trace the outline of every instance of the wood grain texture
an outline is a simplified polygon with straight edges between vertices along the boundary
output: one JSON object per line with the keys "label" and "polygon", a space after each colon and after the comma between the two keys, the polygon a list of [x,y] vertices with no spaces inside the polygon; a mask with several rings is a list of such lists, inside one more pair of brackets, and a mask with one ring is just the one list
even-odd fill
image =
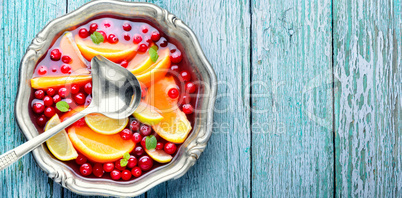
{"label": "wood grain texture", "polygon": [[[65,13],[65,0],[33,1],[5,1],[0,1],[1,10],[0,55],[0,71],[1,75],[0,80],[0,153],[3,153],[27,141],[20,131],[16,123],[14,112],[14,103],[17,91],[20,61],[30,43],[37,33],[52,19]],[[0,197],[60,197],[61,187],[50,179],[41,170],[34,161],[32,155],[28,154],[10,167],[5,170],[0,172]]]}
{"label": "wood grain texture", "polygon": [[252,197],[332,197],[334,192],[333,185],[333,171],[332,94],[330,83],[332,66],[331,33],[331,0],[306,1],[298,0],[252,0],[252,17],[252,91]]}
{"label": "wood grain texture", "polygon": [[334,41],[335,78],[339,83],[335,95],[336,151],[336,197],[402,197],[402,180],[401,173],[402,169],[401,124],[401,81],[402,69],[401,65],[402,55],[402,36],[401,32],[402,24],[401,1],[390,1],[334,0]]}

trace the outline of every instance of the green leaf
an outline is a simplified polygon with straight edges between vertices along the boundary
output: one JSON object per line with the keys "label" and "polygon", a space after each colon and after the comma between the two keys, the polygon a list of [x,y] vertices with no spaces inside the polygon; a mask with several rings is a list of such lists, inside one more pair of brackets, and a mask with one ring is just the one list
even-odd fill
{"label": "green leaf", "polygon": [[69,106],[67,102],[63,101],[60,101],[56,103],[56,108],[62,112],[67,112],[69,110]]}
{"label": "green leaf", "polygon": [[159,48],[155,45],[152,45],[151,48],[157,51],[158,49]]}
{"label": "green leaf", "polygon": [[157,140],[155,136],[151,135],[149,136],[147,136],[146,139],[146,148],[149,150],[155,149],[157,144]]}
{"label": "green leaf", "polygon": [[157,49],[156,49],[152,47],[149,49],[149,54],[152,61],[155,62],[156,62],[159,57],[158,52],[157,54]]}
{"label": "green leaf", "polygon": [[93,43],[98,44],[104,42],[104,38],[105,39],[102,34],[96,31],[92,34],[90,35],[92,36],[90,36],[93,42]]}
{"label": "green leaf", "polygon": [[123,160],[124,159],[128,160],[130,158],[130,154],[129,153],[125,153],[123,156]]}
{"label": "green leaf", "polygon": [[120,161],[120,165],[121,167],[125,167],[128,163],[128,160],[126,159],[121,159]]}

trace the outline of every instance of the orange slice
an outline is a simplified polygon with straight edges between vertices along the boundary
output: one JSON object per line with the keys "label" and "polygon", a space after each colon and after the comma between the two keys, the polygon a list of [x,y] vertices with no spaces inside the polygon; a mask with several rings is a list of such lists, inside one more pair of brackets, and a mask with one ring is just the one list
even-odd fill
{"label": "orange slice", "polygon": [[135,146],[135,143],[131,140],[123,140],[119,134],[110,135],[106,135],[100,134],[92,130],[88,126],[77,127],[73,126],[68,129],[68,134],[71,141],[75,148],[89,159],[95,162],[103,163],[115,161],[121,158],[125,154],[123,153],[131,152]]}
{"label": "orange slice", "polygon": [[31,87],[35,89],[43,89],[51,87],[56,87],[63,86],[75,83],[80,84],[78,83],[83,83],[91,81],[91,76],[89,75],[73,75],[69,76],[65,76],[43,77],[32,78],[31,81]]}
{"label": "orange slice", "polygon": [[87,63],[86,61],[81,54],[80,51],[77,46],[71,33],[67,32],[62,38],[60,42],[60,47],[63,54],[64,55],[69,55],[72,61],[68,64],[71,66],[72,70],[72,74],[87,74],[90,72],[87,68]]}
{"label": "orange slice", "polygon": [[165,151],[161,150],[157,150],[155,149],[149,150],[145,148],[146,153],[153,159],[158,162],[161,163],[167,163],[171,161],[172,160],[172,156],[166,153]]}

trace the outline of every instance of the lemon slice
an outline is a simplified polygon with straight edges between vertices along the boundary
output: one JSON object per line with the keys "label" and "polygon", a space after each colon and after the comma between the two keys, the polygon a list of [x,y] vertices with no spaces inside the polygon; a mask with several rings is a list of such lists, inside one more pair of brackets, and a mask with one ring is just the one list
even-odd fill
{"label": "lemon slice", "polygon": [[124,60],[128,60],[135,56],[137,52],[138,45],[135,45],[129,48],[123,45],[116,44],[112,45],[104,44],[94,46],[84,42],[85,41],[78,41],[80,40],[76,41],[77,46],[86,60],[91,61],[92,58],[97,55],[101,55],[110,60],[116,63],[120,62]]}
{"label": "lemon slice", "polygon": [[176,144],[182,143],[184,142],[192,128],[191,125],[186,116],[180,109],[177,109],[172,112],[162,114],[165,116],[163,120],[159,123],[158,124],[153,126],[153,128],[157,134],[163,138],[164,139],[173,143],[178,143]]}
{"label": "lemon slice", "polygon": [[[62,161],[67,161],[72,160],[77,158],[78,154],[74,148],[65,130],[63,130],[58,133],[46,141],[48,148],[53,155],[58,159]],[[55,126],[59,124],[60,124],[60,120],[57,114],[50,119],[46,125],[45,130],[46,131]]]}
{"label": "lemon slice", "polygon": [[98,133],[106,135],[110,135],[118,133],[123,130],[126,126],[128,122],[129,118],[119,119],[113,119],[97,113],[93,113],[86,116],[85,117],[86,124],[93,130]]}
{"label": "lemon slice", "polygon": [[160,163],[167,163],[171,161],[172,160],[172,156],[166,153],[165,151],[161,150],[152,149],[152,150],[145,149],[146,153],[154,160]]}
{"label": "lemon slice", "polygon": [[133,116],[141,122],[152,126],[158,124],[163,118],[159,112],[159,110],[152,106],[147,104],[144,102],[140,102],[139,106],[137,108],[133,114]]}

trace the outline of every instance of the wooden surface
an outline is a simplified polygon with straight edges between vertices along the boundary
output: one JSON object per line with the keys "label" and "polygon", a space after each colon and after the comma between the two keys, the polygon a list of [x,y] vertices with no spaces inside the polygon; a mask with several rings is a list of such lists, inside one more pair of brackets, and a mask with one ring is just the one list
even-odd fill
{"label": "wooden surface", "polygon": [[[140,197],[333,197],[402,197],[402,96],[401,76],[402,72],[402,0],[316,0],[312,1],[292,0],[229,0],[148,0],[172,12],[190,26],[198,37],[205,54],[213,66],[220,81],[214,119],[214,132],[205,151],[195,165],[181,178],[163,183],[152,189]],[[38,31],[51,20],[81,6],[87,0],[10,0],[0,0],[0,132],[0,154],[26,141],[14,120],[14,101],[17,90],[19,63],[27,47]],[[36,165],[30,154],[0,173],[0,197],[80,197],[50,180]]]}

